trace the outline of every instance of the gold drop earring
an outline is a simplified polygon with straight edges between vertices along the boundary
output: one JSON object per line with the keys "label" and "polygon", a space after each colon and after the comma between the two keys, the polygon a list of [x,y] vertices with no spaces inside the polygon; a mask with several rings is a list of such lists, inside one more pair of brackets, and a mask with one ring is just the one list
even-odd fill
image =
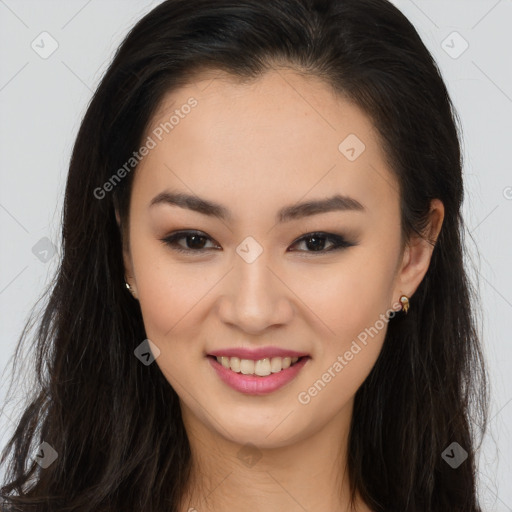
{"label": "gold drop earring", "polygon": [[406,313],[407,313],[410,305],[409,300],[409,299],[406,295],[402,295],[399,300],[402,306],[402,310]]}

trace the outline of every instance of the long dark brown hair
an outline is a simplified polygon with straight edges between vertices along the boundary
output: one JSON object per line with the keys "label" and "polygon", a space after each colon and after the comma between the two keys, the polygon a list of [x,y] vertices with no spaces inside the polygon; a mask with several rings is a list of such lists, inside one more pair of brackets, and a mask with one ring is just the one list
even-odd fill
{"label": "long dark brown hair", "polygon": [[[372,120],[400,188],[403,240],[413,233],[424,233],[431,199],[438,198],[444,203],[445,217],[427,273],[413,297],[408,315],[397,315],[389,323],[383,349],[373,369],[356,394],[349,444],[349,467],[353,499],[356,489],[375,511],[428,512],[478,512],[475,453],[478,434],[485,433],[487,417],[487,379],[476,316],[477,292],[468,275],[461,204],[463,199],[462,162],[459,139],[460,122],[435,61],[406,17],[386,0],[166,0],[137,23],[124,40],[90,102],[74,145],[65,192],[62,227],[62,259],[38,318],[33,317],[19,339],[13,371],[14,379],[23,340],[32,339],[35,385],[1,458],[7,476],[0,493],[13,510],[108,512],[176,511],[190,471],[190,447],[181,417],[178,397],[155,364],[145,366],[134,355],[134,349],[146,338],[139,305],[125,289],[122,244],[135,168],[101,199],[96,193],[141,145],[145,130],[165,94],[190,81],[195,72],[211,67],[249,81],[278,65],[322,78],[329,87],[361,108]],[[44,441],[58,453],[58,460],[43,470],[33,455]],[[442,452],[455,442],[469,455],[456,469],[448,464]],[[115,215],[117,209],[123,229],[119,229]]]}

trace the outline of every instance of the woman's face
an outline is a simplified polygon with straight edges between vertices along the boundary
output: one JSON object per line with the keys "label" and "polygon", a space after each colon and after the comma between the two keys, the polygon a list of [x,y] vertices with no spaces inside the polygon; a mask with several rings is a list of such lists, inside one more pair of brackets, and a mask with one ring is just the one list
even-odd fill
{"label": "woman's face", "polygon": [[[357,107],[336,96],[319,80],[284,70],[269,72],[255,82],[243,85],[218,72],[167,95],[144,138],[145,154],[135,173],[130,208],[129,249],[125,254],[126,276],[139,300],[148,339],[159,348],[156,363],[180,397],[185,423],[200,425],[236,443],[275,447],[305,439],[330,423],[349,419],[354,395],[368,375],[381,350],[389,319],[399,308],[400,294],[412,295],[428,267],[428,247],[421,252],[401,251],[398,184],[387,166],[372,123]],[[224,366],[211,355],[224,356]]]}

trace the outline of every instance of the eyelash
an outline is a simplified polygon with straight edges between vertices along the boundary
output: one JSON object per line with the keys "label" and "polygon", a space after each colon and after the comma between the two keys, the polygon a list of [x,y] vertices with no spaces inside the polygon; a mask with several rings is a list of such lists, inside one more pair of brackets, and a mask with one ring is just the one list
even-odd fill
{"label": "eyelash", "polygon": [[[306,250],[297,252],[302,252],[314,254],[324,254],[345,249],[349,247],[357,245],[357,243],[348,241],[341,235],[331,233],[319,232],[312,232],[304,235],[294,241],[292,245],[295,245],[305,240],[313,238],[321,238],[335,243],[331,248],[314,251],[310,251]],[[195,235],[201,238],[212,239],[200,231],[179,231],[161,239],[162,242],[173,250],[182,253],[190,254],[193,253],[197,254],[204,253],[206,249],[189,249],[179,246],[177,242],[182,239]]]}

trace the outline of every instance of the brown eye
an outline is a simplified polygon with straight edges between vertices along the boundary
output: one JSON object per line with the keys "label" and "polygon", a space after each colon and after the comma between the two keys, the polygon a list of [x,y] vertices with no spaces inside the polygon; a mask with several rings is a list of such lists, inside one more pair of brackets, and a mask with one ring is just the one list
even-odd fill
{"label": "brown eye", "polygon": [[[304,243],[307,250],[299,252],[311,252],[324,253],[346,248],[357,244],[348,241],[341,235],[332,234],[320,232],[316,232],[305,235],[296,241],[292,246],[302,243]],[[326,243],[328,247],[326,250]]]}
{"label": "brown eye", "polygon": [[[201,232],[189,231],[181,231],[183,232],[178,232],[162,239],[162,242],[178,252],[192,253],[194,252],[198,253],[210,248],[205,249],[205,245],[211,238]],[[180,240],[185,240],[185,244],[179,244]]]}

